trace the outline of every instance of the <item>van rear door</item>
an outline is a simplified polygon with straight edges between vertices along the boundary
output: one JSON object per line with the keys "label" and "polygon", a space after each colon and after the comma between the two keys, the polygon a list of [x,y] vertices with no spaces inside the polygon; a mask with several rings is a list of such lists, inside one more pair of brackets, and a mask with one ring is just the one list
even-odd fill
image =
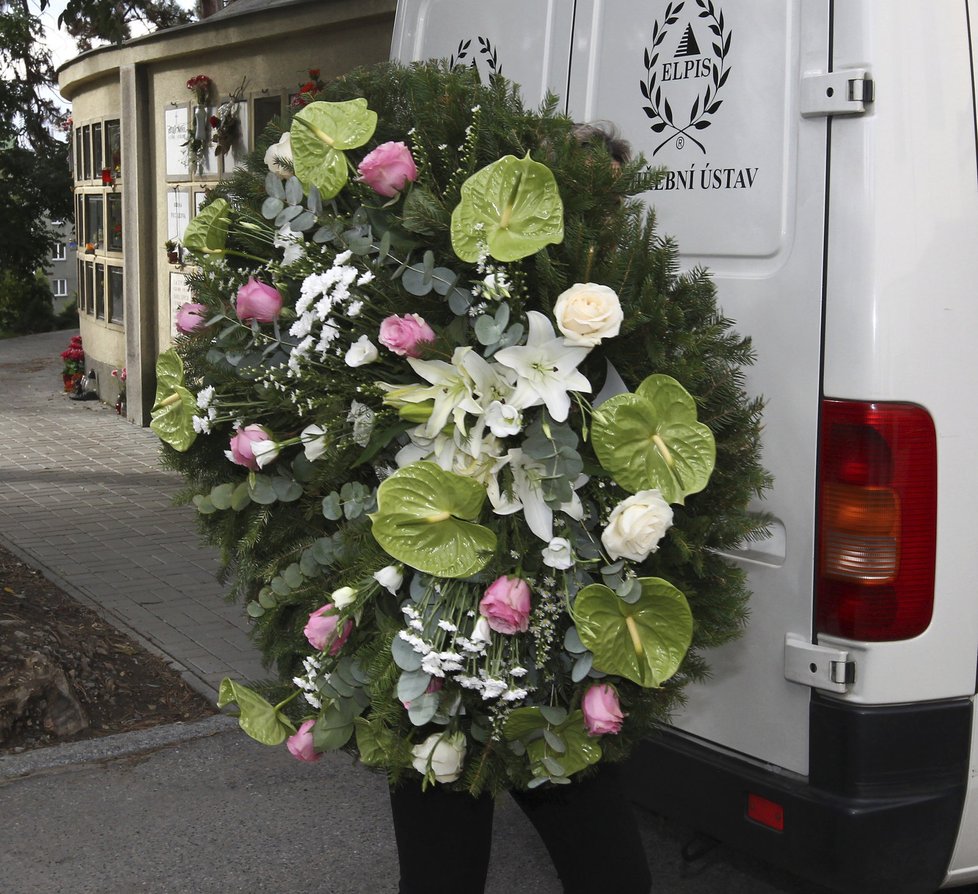
{"label": "van rear door", "polygon": [[746,546],[735,559],[750,569],[751,621],[742,639],[707,655],[713,672],[708,684],[688,688],[689,705],[675,723],[688,733],[766,763],[807,775],[810,688],[784,678],[785,634],[790,632],[807,644],[812,638],[815,490],[820,387],[828,119],[821,111],[803,106],[803,96],[825,99],[826,84],[816,79],[829,70],[830,3],[826,0],[615,0],[577,0],[568,110],[577,121],[611,120],[651,163],[668,169],[662,181],[647,197],[660,219],[660,231],[676,238],[684,266],[704,265],[713,272],[723,313],[753,339],[758,361],[749,372],[748,391],[766,397],[763,461],[776,480],[761,508],[775,517],[767,541]]}

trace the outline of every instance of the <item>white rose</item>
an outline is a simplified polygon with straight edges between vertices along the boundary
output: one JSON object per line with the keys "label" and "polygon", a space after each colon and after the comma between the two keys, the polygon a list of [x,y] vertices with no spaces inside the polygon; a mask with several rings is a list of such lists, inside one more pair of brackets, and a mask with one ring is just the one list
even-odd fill
{"label": "white rose", "polygon": [[672,524],[673,511],[657,489],[638,492],[621,502],[610,514],[608,524],[601,536],[602,542],[612,559],[623,558],[635,561],[642,561],[658,549],[659,542]]}
{"label": "white rose", "polygon": [[344,359],[346,364],[351,367],[359,367],[373,362],[378,358],[379,354],[377,347],[372,343],[366,335],[362,335],[358,340],[351,345],[346,354]]}
{"label": "white rose", "polygon": [[545,565],[558,570],[565,570],[571,568],[574,564],[570,542],[566,538],[554,537],[542,551],[542,559]]}
{"label": "white rose", "polygon": [[373,574],[373,577],[377,582],[381,586],[388,590],[388,591],[395,596],[403,581],[403,567],[394,565],[388,565]]}
{"label": "white rose", "polygon": [[496,437],[501,438],[517,434],[522,430],[522,413],[516,408],[498,401],[492,401],[487,408],[485,415],[485,421],[490,430]]}
{"label": "white rose", "polygon": [[264,162],[271,172],[282,178],[287,179],[292,176],[292,171],[281,162],[293,163],[293,158],[290,132],[285,132],[278,142],[268,148],[264,156]]}
{"label": "white rose", "polygon": [[453,782],[459,778],[466,752],[465,736],[459,732],[448,736],[443,733],[433,733],[423,742],[412,748],[412,765],[421,774],[441,783]]}
{"label": "white rose", "polygon": [[336,609],[342,609],[350,605],[355,601],[357,594],[357,590],[349,586],[344,586],[332,592],[330,600]]}
{"label": "white rose", "polygon": [[325,451],[327,446],[326,439],[326,432],[321,426],[313,424],[308,426],[301,432],[300,437],[306,459],[312,463],[321,457]]}
{"label": "white rose", "polygon": [[623,314],[617,294],[609,287],[592,283],[578,283],[561,293],[554,307],[554,316],[558,327],[569,344],[592,347],[600,343],[603,339],[616,336],[619,332]]}

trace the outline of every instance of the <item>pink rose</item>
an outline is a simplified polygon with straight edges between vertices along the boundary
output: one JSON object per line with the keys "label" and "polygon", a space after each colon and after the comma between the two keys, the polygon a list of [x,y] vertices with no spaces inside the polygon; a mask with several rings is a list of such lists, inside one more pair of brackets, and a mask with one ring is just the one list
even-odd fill
{"label": "pink rose", "polygon": [[303,722],[296,733],[289,737],[286,742],[287,748],[293,756],[300,760],[310,762],[318,761],[321,755],[314,750],[312,730],[316,720],[310,719]]}
{"label": "pink rose", "polygon": [[383,197],[392,197],[402,190],[409,181],[414,182],[418,175],[416,165],[410,151],[403,142],[387,142],[374,149],[362,160],[358,168],[361,180]]}
{"label": "pink rose", "polygon": [[498,633],[509,634],[527,631],[531,607],[530,588],[525,581],[517,577],[501,576],[489,586],[480,602],[479,611],[485,617],[490,628]]}
{"label": "pink rose", "polygon": [[620,708],[617,692],[612,686],[604,683],[592,685],[586,692],[582,700],[582,709],[584,717],[584,722],[588,732],[592,736],[607,734],[616,734],[620,731],[624,718]]}
{"label": "pink rose", "polygon": [[208,308],[204,304],[193,302],[187,302],[178,307],[175,320],[176,329],[183,334],[190,334],[204,325],[208,315]]}
{"label": "pink rose", "polygon": [[339,617],[332,603],[328,603],[310,614],[308,622],[303,631],[310,644],[316,649],[322,651],[329,645],[329,654],[334,657],[346,642],[353,628],[353,620],[347,620],[341,632],[337,635]]}
{"label": "pink rose", "polygon": [[261,323],[266,323],[274,321],[282,310],[282,297],[277,289],[259,281],[251,275],[247,282],[239,288],[236,298],[236,312],[239,319],[243,321],[254,320]]}
{"label": "pink rose", "polygon": [[403,316],[392,315],[381,322],[378,341],[398,356],[420,357],[420,343],[433,342],[436,337],[434,332],[421,316],[415,314]]}
{"label": "pink rose", "polygon": [[230,440],[230,449],[224,453],[233,462],[254,471],[258,471],[260,467],[252,447],[255,443],[272,439],[270,433],[262,426],[254,424],[238,430]]}

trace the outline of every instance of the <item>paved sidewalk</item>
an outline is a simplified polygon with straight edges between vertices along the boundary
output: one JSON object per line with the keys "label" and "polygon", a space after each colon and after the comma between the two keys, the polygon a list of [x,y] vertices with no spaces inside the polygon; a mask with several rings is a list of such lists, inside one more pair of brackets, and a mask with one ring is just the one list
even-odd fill
{"label": "paved sidewalk", "polygon": [[0,541],[76,598],[92,606],[121,628],[165,654],[192,685],[210,698],[225,675],[247,682],[266,678],[257,648],[249,641],[243,607],[225,602],[223,586],[216,581],[217,551],[199,545],[193,507],[174,507],[171,500],[181,486],[181,477],[158,466],[159,440],[150,430],[133,426],[98,401],[72,401],[59,392],[62,350],[68,345],[70,330],[0,341],[0,425],[5,445],[0,454]]}

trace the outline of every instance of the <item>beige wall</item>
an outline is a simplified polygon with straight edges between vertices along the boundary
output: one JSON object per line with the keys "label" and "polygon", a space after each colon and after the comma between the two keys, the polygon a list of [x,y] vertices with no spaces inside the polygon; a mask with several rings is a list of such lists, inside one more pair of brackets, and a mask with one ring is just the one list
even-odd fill
{"label": "beige wall", "polygon": [[170,275],[182,269],[168,262],[164,246],[168,233],[167,191],[187,192],[192,209],[194,193],[216,182],[216,176],[167,178],[165,144],[164,109],[189,107],[193,97],[186,87],[187,79],[198,74],[209,75],[221,100],[246,80],[245,94],[249,101],[248,131],[251,127],[251,102],[256,96],[295,93],[310,68],[318,68],[325,80],[357,66],[388,58],[396,0],[298,0],[294,3],[247,15],[201,22],[151,35],[117,47],[93,51],[67,64],[59,73],[62,94],[72,101],[75,125],[106,117],[121,117],[123,142],[124,246],[126,324],[124,328],[82,315],[81,325],[85,348],[99,370],[103,398],[114,400],[116,383],[108,374],[112,367],[129,366],[128,415],[133,422],[147,424],[155,387],[153,372],[156,356],[171,344],[172,322]]}

